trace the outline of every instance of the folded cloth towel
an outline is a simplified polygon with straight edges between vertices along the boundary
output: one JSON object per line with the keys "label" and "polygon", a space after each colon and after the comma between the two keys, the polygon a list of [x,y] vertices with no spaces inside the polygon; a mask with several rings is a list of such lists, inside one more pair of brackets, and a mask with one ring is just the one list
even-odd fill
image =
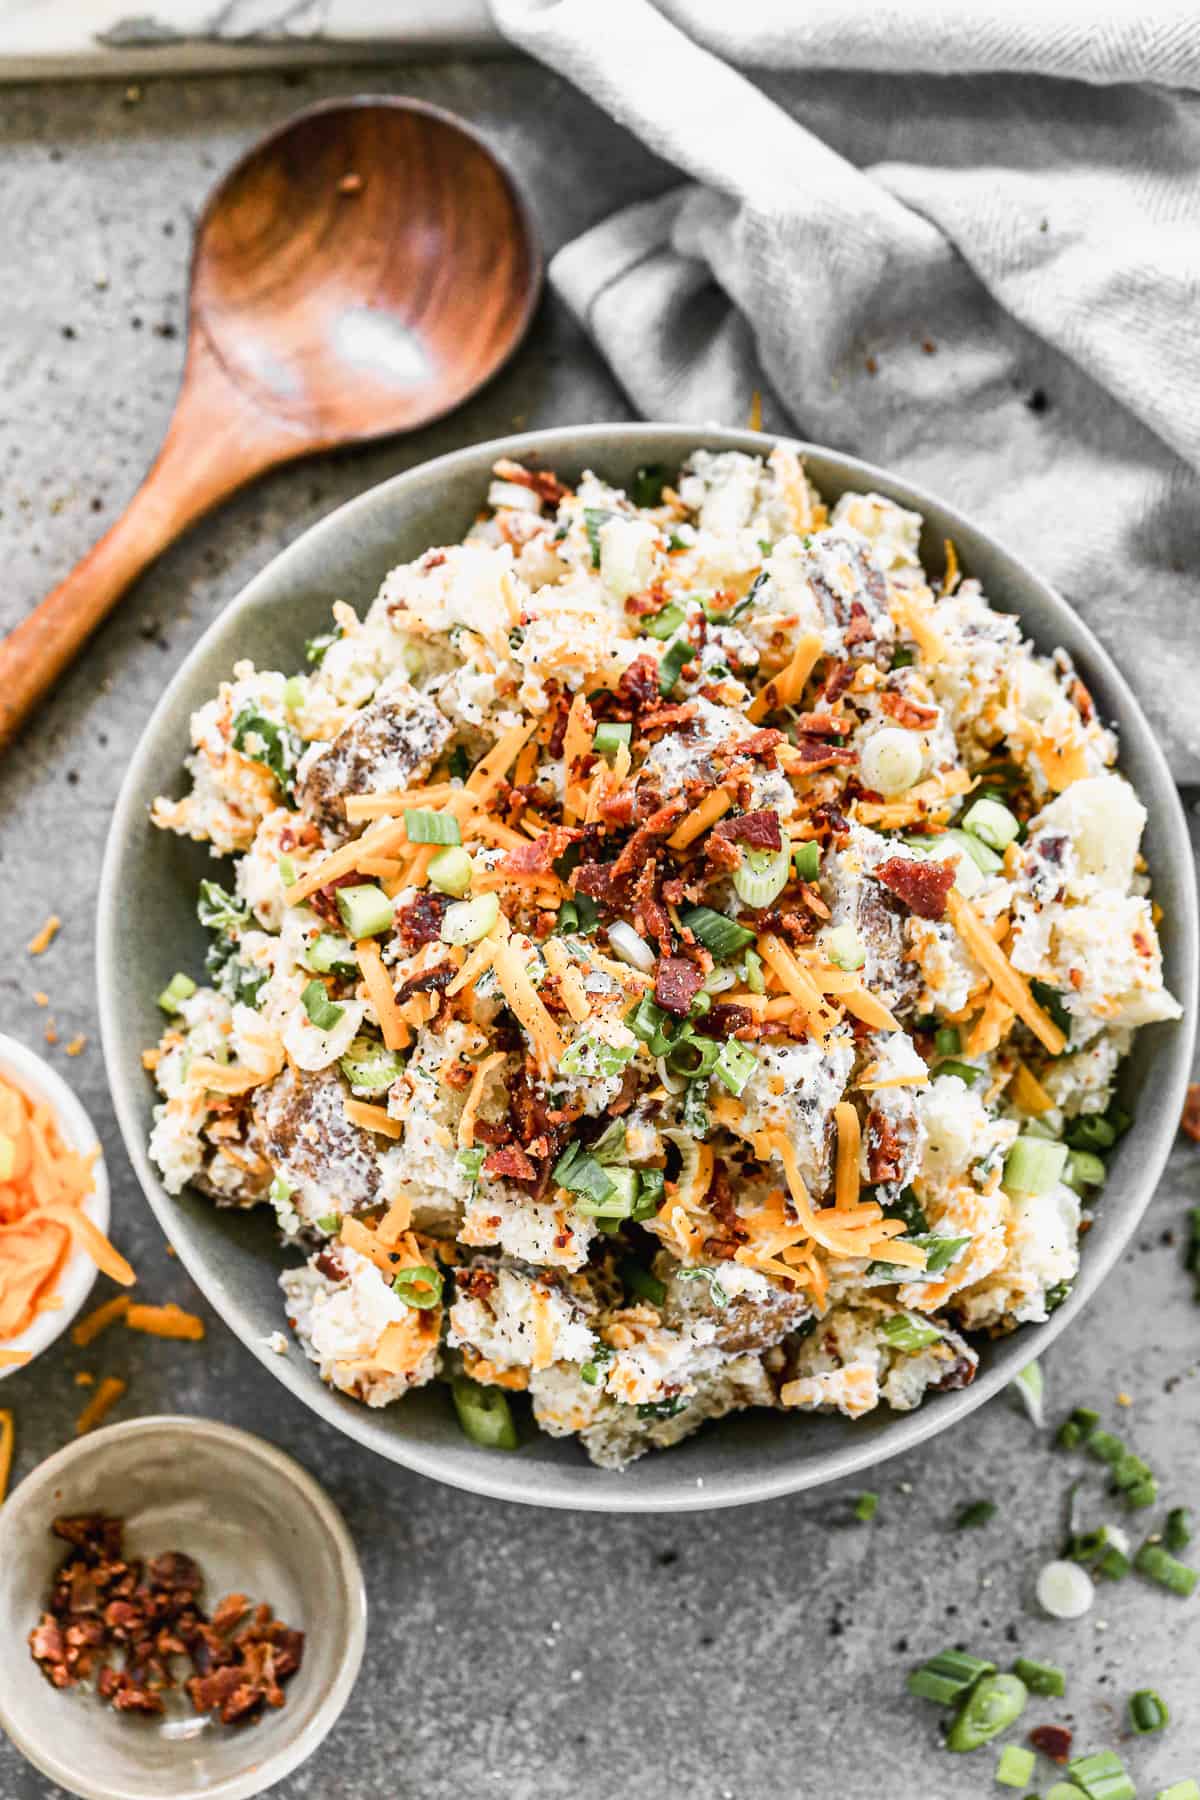
{"label": "folded cloth towel", "polygon": [[687,184],[609,219],[557,254],[550,277],[646,416],[744,423],[754,389],[763,392],[766,423],[897,469],[973,515],[1056,582],[1116,655],[1154,721],[1180,781],[1200,781],[1200,716],[1186,679],[1200,671],[1200,114],[1200,44],[1193,7],[1129,6],[1098,26],[1076,0],[1024,0],[1002,9],[947,0],[902,0],[865,10],[852,0],[491,0],[498,23],[511,39],[556,68],[689,178]]}

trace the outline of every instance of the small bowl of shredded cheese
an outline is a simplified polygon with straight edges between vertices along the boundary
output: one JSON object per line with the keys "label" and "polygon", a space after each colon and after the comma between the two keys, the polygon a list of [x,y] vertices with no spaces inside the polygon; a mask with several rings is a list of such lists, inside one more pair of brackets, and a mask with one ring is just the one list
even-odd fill
{"label": "small bowl of shredded cheese", "polygon": [[0,1378],[27,1364],[58,1338],[76,1316],[89,1293],[98,1268],[127,1286],[133,1282],[133,1271],[107,1240],[110,1196],[102,1150],[94,1126],[71,1088],[41,1057],[13,1038],[0,1034]]}

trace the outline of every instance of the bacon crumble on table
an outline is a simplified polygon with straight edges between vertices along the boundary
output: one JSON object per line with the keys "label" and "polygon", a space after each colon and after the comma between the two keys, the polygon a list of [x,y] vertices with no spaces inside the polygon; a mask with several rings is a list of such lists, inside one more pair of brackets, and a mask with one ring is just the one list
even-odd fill
{"label": "bacon crumble on table", "polygon": [[193,721],[192,793],[155,806],[155,821],[237,857],[234,891],[204,884],[199,911],[213,935],[208,985],[180,993],[152,1061],[161,1096],[150,1149],[173,1192],[190,1182],[227,1207],[271,1206],[296,1263],[282,1274],[287,1319],[326,1383],[373,1407],[447,1376],[466,1431],[497,1448],[516,1442],[507,1395],[526,1392],[536,1424],[614,1467],[746,1405],[860,1415],[970,1381],[978,1359],[968,1339],[1045,1318],[1070,1286],[1097,1164],[1125,1124],[1113,1088],[1131,1029],[1172,1016],[1138,844],[1144,813],[1114,766],[1117,746],[1063,652],[1040,657],[947,550],[945,573],[922,569],[919,518],[877,494],[846,494],[830,510],[787,444],[763,458],[698,451],[681,471],[640,470],[627,491],[502,460],[471,533],[392,571],[363,619],[342,604],[299,677],[241,665]]}

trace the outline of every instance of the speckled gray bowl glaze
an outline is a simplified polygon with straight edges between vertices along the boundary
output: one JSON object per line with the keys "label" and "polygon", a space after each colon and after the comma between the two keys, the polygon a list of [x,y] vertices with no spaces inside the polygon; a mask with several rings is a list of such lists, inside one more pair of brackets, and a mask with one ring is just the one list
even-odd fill
{"label": "speckled gray bowl glaze", "polygon": [[651,1454],[622,1473],[594,1469],[575,1443],[530,1432],[517,1453],[479,1449],[459,1433],[446,1390],[435,1385],[377,1413],[329,1391],[297,1350],[278,1357],[262,1341],[283,1322],[277,1275],[287,1258],[274,1241],[271,1216],[219,1211],[197,1194],[168,1197],[145,1153],[154,1096],[140,1054],[162,1029],[154,998],[176,967],[200,969],[205,939],[195,919],[196,881],[215,870],[203,848],[151,829],[146,814],[158,791],[181,792],[190,713],[213,694],[238,657],[290,671],[302,665],[304,640],[327,626],[330,604],[340,597],[365,610],[386,571],[432,545],[460,539],[481,504],[497,456],[534,460],[572,480],[587,468],[620,485],[643,462],[677,466],[697,447],[765,452],[773,441],[749,432],[623,423],[575,427],[511,437],[448,455],[383,483],[312,528],[257,576],[197,645],[159,703],[133,757],[115,811],[104,869],[98,921],[99,998],[108,1071],[124,1138],[148,1199],[189,1271],[225,1320],[270,1372],[338,1429],[387,1457],[456,1486],[514,1501],[606,1511],[682,1510],[752,1502],[854,1474],[936,1435],[999,1390],[1082,1311],[1128,1241],[1161,1173],[1182,1104],[1190,1061],[1196,990],[1197,906],[1186,823],[1166,763],[1128,686],[1097,640],[1059,596],[1019,560],[943,502],[877,468],[818,447],[798,445],[821,492],[832,501],[846,490],[875,490],[924,515],[923,553],[928,567],[940,569],[943,539],[952,536],[966,572],[979,577],[996,608],[1020,615],[1027,633],[1046,651],[1061,643],[1072,654],[1105,719],[1121,728],[1123,766],[1149,810],[1145,849],[1162,907],[1166,977],[1187,1011],[1186,1022],[1140,1032],[1122,1084],[1137,1117],[1115,1157],[1073,1294],[1046,1324],[982,1346],[979,1375],[970,1389],[932,1396],[912,1415],[880,1411],[863,1421],[751,1411],[709,1427],[667,1454]]}
{"label": "speckled gray bowl glaze", "polygon": [[[342,1517],[315,1481],[291,1458],[257,1437],[201,1418],[153,1416],[102,1429],[75,1441],[38,1466],[12,1493],[0,1514],[0,1627],[6,1647],[4,1680],[0,1683],[0,1723],[19,1749],[51,1780],[86,1800],[246,1800],[273,1785],[312,1754],[340,1715],[353,1687],[365,1645],[366,1599],[357,1556]],[[286,1687],[287,1704],[238,1729],[225,1729],[196,1714],[180,1694],[160,1720],[120,1716],[85,1688],[60,1692],[49,1686],[25,1645],[67,1547],[50,1532],[55,1516],[97,1511],[124,1518],[128,1552],[143,1558],[176,1549],[192,1554],[205,1573],[208,1604],[235,1590],[271,1605],[277,1617],[307,1634],[303,1662]]]}

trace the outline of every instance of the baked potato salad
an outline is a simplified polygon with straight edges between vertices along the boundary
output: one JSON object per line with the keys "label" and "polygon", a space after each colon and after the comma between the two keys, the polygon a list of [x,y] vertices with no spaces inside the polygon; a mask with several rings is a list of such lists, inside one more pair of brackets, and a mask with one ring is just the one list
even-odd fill
{"label": "baked potato salad", "polygon": [[220,1207],[270,1209],[293,1261],[281,1276],[281,1314],[327,1384],[374,1408],[442,1379],[471,1438],[513,1448],[522,1416],[613,1468],[746,1406],[861,1416],[972,1381],[979,1338],[1045,1319],[1070,1289],[1111,1148],[1130,1122],[1113,1089],[1134,1030],[1180,1014],[1164,983],[1137,794],[1116,769],[1117,745],[1066,653],[1039,654],[942,545],[923,566],[920,517],[870,492],[824,504],[791,448],[762,457],[698,450],[681,470],[639,469],[624,489],[502,460],[469,535],[391,571],[364,618],[340,602],[297,675],[242,664],[192,719],[187,793],[155,803],[154,822],[229,859],[198,890],[208,968],[178,973],[161,996],[167,1027],[146,1058],[160,1092],[150,1150],[169,1191],[195,1187]]}

